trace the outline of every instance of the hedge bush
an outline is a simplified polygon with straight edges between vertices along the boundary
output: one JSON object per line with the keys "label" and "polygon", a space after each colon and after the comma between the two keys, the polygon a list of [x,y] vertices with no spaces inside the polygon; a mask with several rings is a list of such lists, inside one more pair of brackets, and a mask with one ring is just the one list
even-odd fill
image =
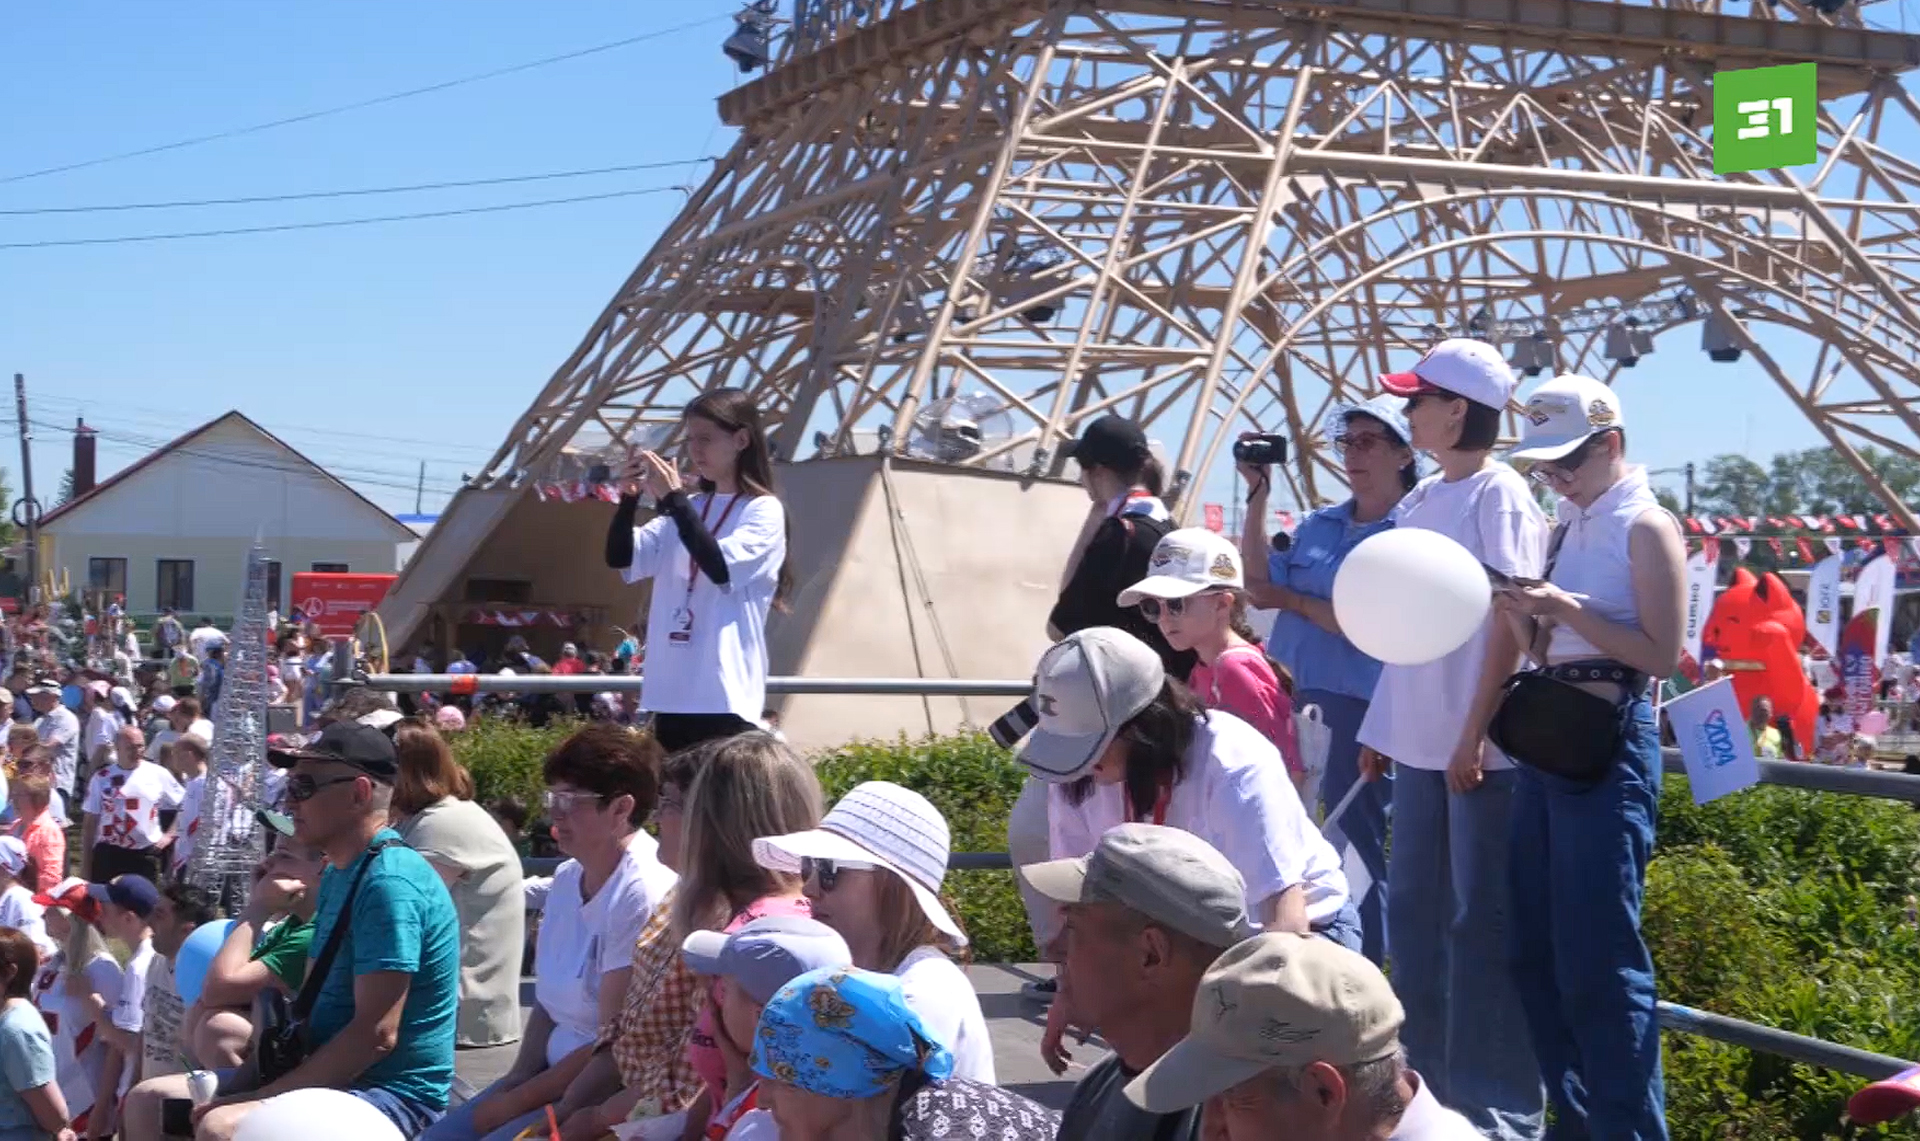
{"label": "hedge bush", "polygon": [[[1753,789],[1710,805],[1694,806],[1684,778],[1665,782],[1656,857],[1649,868],[1644,923],[1664,999],[1898,1057],[1920,1058],[1920,935],[1914,913],[1920,894],[1920,816],[1905,804],[1771,787]],[[1842,1124],[1842,1107],[1862,1080],[1678,1033],[1664,1041],[1669,1123],[1674,1141],[1793,1141],[1920,1136],[1913,1124],[1867,1129]],[[947,816],[956,851],[1005,851],[1005,822],[1024,780],[1013,758],[981,735],[852,744],[817,757],[818,771],[829,802],[860,781],[884,778],[918,790]],[[513,793],[532,804],[540,788],[539,761],[574,725],[563,721],[540,730],[482,720],[455,744],[484,797]],[[981,961],[1031,961],[1036,955],[1010,872],[953,872],[946,882],[952,901]]]}

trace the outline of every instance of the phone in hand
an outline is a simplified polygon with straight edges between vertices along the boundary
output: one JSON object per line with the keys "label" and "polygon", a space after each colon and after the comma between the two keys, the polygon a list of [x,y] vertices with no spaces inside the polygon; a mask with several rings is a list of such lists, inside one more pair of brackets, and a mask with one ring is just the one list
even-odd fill
{"label": "phone in hand", "polygon": [[1523,589],[1545,585],[1543,580],[1510,575],[1482,562],[1483,568],[1487,575],[1493,591],[1513,593]]}

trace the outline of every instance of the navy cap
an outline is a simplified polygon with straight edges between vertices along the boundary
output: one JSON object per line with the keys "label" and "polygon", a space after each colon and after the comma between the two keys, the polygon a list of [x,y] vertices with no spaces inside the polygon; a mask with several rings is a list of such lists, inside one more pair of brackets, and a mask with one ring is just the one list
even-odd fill
{"label": "navy cap", "polygon": [[1130,472],[1139,469],[1152,454],[1146,433],[1137,423],[1117,415],[1107,415],[1094,420],[1088,424],[1068,453],[1081,467],[1098,466],[1117,471]]}
{"label": "navy cap", "polygon": [[159,900],[159,892],[155,885],[146,877],[135,874],[123,874],[106,883],[89,883],[88,895],[98,901],[112,904],[132,912],[144,919],[150,917]]}

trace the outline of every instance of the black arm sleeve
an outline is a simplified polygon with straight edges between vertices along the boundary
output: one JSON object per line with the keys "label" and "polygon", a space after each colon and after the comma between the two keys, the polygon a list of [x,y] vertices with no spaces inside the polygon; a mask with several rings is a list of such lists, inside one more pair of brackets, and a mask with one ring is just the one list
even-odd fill
{"label": "black arm sleeve", "polygon": [[717,542],[701,521],[693,512],[689,497],[682,491],[674,491],[660,503],[661,511],[672,519],[680,539],[695,565],[716,585],[724,586],[730,583],[730,573]]}
{"label": "black arm sleeve", "polygon": [[617,570],[624,570],[632,564],[634,557],[634,529],[639,497],[623,495],[619,501],[615,514],[610,524],[605,545],[605,560],[608,567]]}
{"label": "black arm sleeve", "polygon": [[1104,521],[1090,541],[1074,574],[1062,590],[1048,621],[1065,636],[1093,626],[1118,625],[1122,613],[1116,597],[1131,582],[1121,583],[1127,539],[1126,526],[1116,518]]}

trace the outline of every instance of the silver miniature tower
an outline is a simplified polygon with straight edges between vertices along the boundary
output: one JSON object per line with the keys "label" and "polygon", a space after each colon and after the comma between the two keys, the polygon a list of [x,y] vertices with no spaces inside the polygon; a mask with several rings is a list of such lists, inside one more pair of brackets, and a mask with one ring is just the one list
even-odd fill
{"label": "silver miniature tower", "polygon": [[251,872],[264,853],[264,836],[252,810],[260,806],[266,778],[266,715],[268,702],[266,630],[268,561],[263,547],[256,543],[248,553],[242,602],[226,647],[225,672],[214,716],[216,726],[201,809],[200,826],[186,872],[187,881],[235,909],[244,904],[251,885]]}

